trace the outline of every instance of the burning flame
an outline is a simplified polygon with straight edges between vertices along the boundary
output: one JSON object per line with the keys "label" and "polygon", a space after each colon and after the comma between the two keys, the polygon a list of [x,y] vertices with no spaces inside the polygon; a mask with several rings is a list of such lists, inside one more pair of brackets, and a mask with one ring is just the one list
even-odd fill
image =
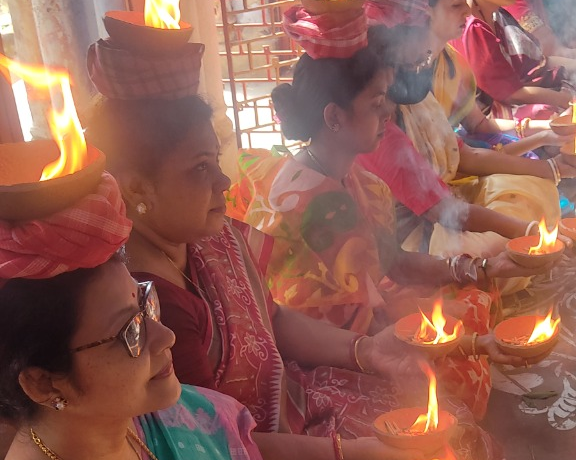
{"label": "burning flame", "polygon": [[421,361],[419,364],[423,372],[427,375],[429,382],[429,386],[428,409],[427,414],[421,414],[410,428],[411,432],[425,433],[429,431],[435,431],[438,426],[439,415],[437,395],[437,381],[434,373],[428,363]]}
{"label": "burning flame", "polygon": [[547,226],[544,217],[540,220],[539,227],[540,238],[538,246],[533,247],[529,247],[529,255],[538,254],[545,254],[549,252],[552,252],[556,242],[558,233],[558,223],[555,227],[551,232],[548,232]]}
{"label": "burning flame", "polygon": [[59,89],[61,93],[63,102],[61,110],[50,109],[47,116],[52,135],[61,150],[59,159],[45,167],[42,174],[41,181],[74,173],[84,167],[87,162],[87,151],[85,138],[75,108],[70,86],[69,74],[64,70],[49,70],[41,66],[24,65],[16,62],[0,54],[0,70],[9,79],[12,72],[34,87],[44,89],[48,92]]}
{"label": "burning flame", "polygon": [[180,29],[180,10],[179,6],[180,0],[146,0],[144,13],[146,26],[163,29]]}
{"label": "burning flame", "polygon": [[552,313],[552,309],[548,314],[544,320],[537,322],[531,335],[526,344],[542,342],[549,340],[556,332],[560,322],[560,317],[553,321],[551,319]]}
{"label": "burning flame", "polygon": [[[433,309],[431,320],[420,310],[420,312],[422,319],[419,331],[416,332],[415,337],[420,343],[427,344],[434,344],[451,342],[458,337],[460,330],[463,326],[462,322],[458,321],[455,326],[452,334],[447,334],[444,330],[447,321],[442,312],[442,304],[440,300],[435,302]],[[435,334],[435,338],[431,340],[432,335]]]}

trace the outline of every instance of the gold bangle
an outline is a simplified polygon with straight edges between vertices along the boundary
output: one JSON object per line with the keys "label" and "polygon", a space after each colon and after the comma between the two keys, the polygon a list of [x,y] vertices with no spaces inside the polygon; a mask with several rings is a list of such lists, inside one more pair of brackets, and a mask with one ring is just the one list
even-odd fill
{"label": "gold bangle", "polygon": [[476,333],[475,331],[472,336],[472,341],[471,345],[472,351],[472,358],[476,361],[478,361],[480,359],[479,355],[477,355],[476,343],[478,335],[477,331]]}
{"label": "gold bangle", "polygon": [[344,458],[341,439],[341,435],[337,433],[332,435],[333,445],[334,449],[335,457],[336,460],[344,460]]}
{"label": "gold bangle", "polygon": [[359,371],[365,374],[372,374],[372,372],[364,367],[361,363],[358,356],[358,350],[360,342],[364,339],[368,338],[369,337],[365,335],[361,335],[355,339],[353,346],[353,354],[355,363]]}

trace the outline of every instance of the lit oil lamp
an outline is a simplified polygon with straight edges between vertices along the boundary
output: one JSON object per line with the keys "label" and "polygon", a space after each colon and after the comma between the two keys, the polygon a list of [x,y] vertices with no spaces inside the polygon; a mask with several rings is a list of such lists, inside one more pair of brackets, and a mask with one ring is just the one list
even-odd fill
{"label": "lit oil lamp", "polygon": [[539,224],[539,235],[530,235],[517,238],[511,240],[507,243],[506,248],[510,258],[520,265],[529,268],[537,268],[552,262],[560,258],[565,248],[564,243],[557,239],[558,231],[558,223],[551,232],[548,230],[544,217]]}
{"label": "lit oil lamp", "polygon": [[146,0],[144,11],[107,11],[103,19],[105,27],[113,42],[121,48],[139,53],[152,54],[170,52],[186,44],[190,38],[193,30],[191,25],[180,20],[179,0]]}
{"label": "lit oil lamp", "polygon": [[534,315],[516,317],[508,319],[498,324],[494,330],[495,337],[499,347],[508,354],[525,358],[531,358],[545,353],[555,346],[557,342],[559,333],[560,317],[552,321],[552,311],[550,311],[546,317]]}
{"label": "lit oil lamp", "polygon": [[436,453],[446,446],[453,431],[457,424],[456,418],[449,413],[439,409],[437,397],[437,381],[434,373],[428,364],[421,362],[420,364],[429,381],[427,410],[423,408],[405,408],[392,411],[379,416],[374,422],[373,426],[376,436],[387,445],[401,449],[417,449],[428,455]]}
{"label": "lit oil lamp", "polygon": [[464,333],[462,322],[453,317],[444,314],[442,310],[442,303],[439,299],[434,304],[430,317],[421,310],[417,313],[412,314],[400,319],[395,325],[395,335],[399,339],[426,352],[430,357],[434,358],[444,356],[449,353],[457,347]]}
{"label": "lit oil lamp", "polygon": [[53,141],[46,140],[8,144],[0,144],[0,164],[5,166],[0,173],[0,218],[8,220],[25,220],[41,217],[67,207],[83,196],[93,191],[99,182],[105,163],[104,155],[92,146],[87,146],[75,108],[70,86],[69,74],[63,70],[49,70],[41,66],[23,65],[0,54],[0,70],[10,80],[10,73],[17,75],[38,91],[59,96],[61,100],[61,109],[52,108],[47,115]]}

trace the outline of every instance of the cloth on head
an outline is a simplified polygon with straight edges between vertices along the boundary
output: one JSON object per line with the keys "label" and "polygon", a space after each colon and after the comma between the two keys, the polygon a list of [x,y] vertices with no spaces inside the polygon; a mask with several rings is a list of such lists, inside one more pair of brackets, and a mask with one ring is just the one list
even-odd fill
{"label": "cloth on head", "polygon": [[116,99],[177,99],[198,94],[201,62],[205,47],[202,43],[189,43],[177,52],[153,57],[136,54],[132,52],[114,47],[111,41],[102,39],[91,45],[88,51],[87,64],[90,78],[100,93],[109,98]]}
{"label": "cloth on head", "polygon": [[430,16],[429,7],[427,0],[367,0],[364,5],[367,20],[369,25],[384,25],[389,28],[399,25],[416,26],[422,26],[427,24]]}
{"label": "cloth on head", "polygon": [[125,206],[118,185],[113,177],[105,172],[96,191],[80,200],[73,206],[45,218],[17,223],[0,221],[0,278],[8,279],[15,278],[28,278],[37,279],[48,278],[80,268],[93,268],[107,261],[127,240],[132,226],[131,222],[125,215]]}
{"label": "cloth on head", "polygon": [[348,58],[352,56],[359,50],[366,47],[368,43],[367,36],[367,23],[365,15],[362,9],[357,9],[335,14],[328,13],[314,16],[309,14],[303,7],[295,6],[287,10],[284,14],[283,26],[288,36],[298,43],[313,59],[328,58]]}

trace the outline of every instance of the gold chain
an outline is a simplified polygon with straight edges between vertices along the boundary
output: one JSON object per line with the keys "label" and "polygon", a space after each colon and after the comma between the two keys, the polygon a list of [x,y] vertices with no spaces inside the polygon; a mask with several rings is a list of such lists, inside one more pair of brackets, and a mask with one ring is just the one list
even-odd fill
{"label": "gold chain", "polygon": [[132,429],[128,428],[128,435],[135,441],[139,444],[139,445],[147,454],[152,460],[158,460],[158,459],[155,455],[148,447],[139,437]]}
{"label": "gold chain", "polygon": [[189,282],[192,286],[197,287],[190,277],[185,274],[177,265],[171,257],[165,252],[161,250],[161,251],[167,259],[180,274]]}
{"label": "gold chain", "polygon": [[[30,434],[33,441],[46,456],[52,460],[62,460],[59,456],[46,446],[32,428],[30,428]],[[127,437],[130,436],[147,454],[151,460],[159,460],[155,455],[148,447],[138,436],[134,431],[128,428],[127,433]]]}

